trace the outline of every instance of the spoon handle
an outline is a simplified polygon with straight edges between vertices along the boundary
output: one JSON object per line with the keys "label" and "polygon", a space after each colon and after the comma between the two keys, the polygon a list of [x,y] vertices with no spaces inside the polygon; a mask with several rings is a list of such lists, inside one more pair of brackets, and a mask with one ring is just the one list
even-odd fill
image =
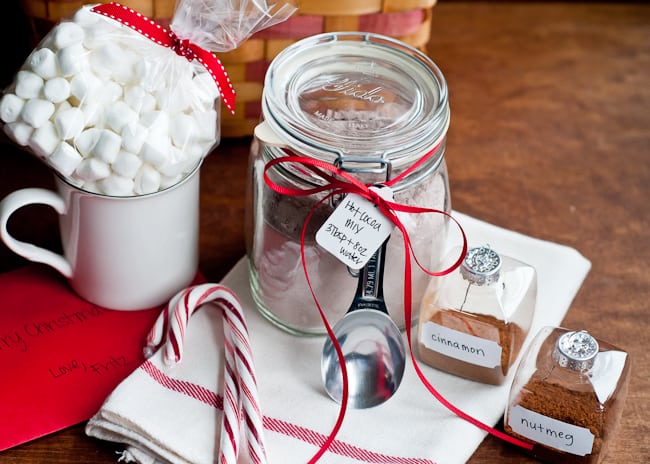
{"label": "spoon handle", "polygon": [[384,265],[388,238],[375,253],[371,257],[360,273],[358,279],[358,285],[355,295],[348,312],[358,309],[373,309],[388,313],[384,300],[383,289]]}

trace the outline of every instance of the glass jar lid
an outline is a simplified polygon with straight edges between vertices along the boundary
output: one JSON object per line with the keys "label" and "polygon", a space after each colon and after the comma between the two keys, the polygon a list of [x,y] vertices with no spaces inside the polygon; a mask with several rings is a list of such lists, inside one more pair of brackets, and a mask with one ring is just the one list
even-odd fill
{"label": "glass jar lid", "polygon": [[501,266],[501,259],[498,253],[486,246],[469,248],[460,268],[460,271],[463,278],[476,285],[487,285],[497,281],[499,278]]}
{"label": "glass jar lid", "polygon": [[446,81],[435,63],[420,51],[395,39],[375,34],[356,32],[339,32],[316,35],[297,42],[282,51],[273,61],[266,75],[262,104],[264,119],[276,135],[288,146],[301,153],[335,164],[387,160],[394,167],[411,163],[444,139],[449,122],[449,110]]}
{"label": "glass jar lid", "polygon": [[568,332],[559,337],[554,354],[555,361],[562,367],[577,371],[582,371],[590,369],[593,365],[596,356],[599,350],[599,345],[596,339],[584,330]]}

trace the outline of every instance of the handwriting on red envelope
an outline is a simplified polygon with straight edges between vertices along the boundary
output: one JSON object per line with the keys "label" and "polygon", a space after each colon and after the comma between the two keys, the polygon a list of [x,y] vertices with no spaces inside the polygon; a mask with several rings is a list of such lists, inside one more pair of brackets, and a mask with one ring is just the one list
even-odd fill
{"label": "handwriting on red envelope", "polygon": [[42,265],[32,264],[0,276],[0,451],[86,420],[99,409],[106,398],[116,386],[143,362],[142,350],[147,332],[153,325],[161,308],[139,311],[118,311],[101,308],[79,298],[56,272]]}

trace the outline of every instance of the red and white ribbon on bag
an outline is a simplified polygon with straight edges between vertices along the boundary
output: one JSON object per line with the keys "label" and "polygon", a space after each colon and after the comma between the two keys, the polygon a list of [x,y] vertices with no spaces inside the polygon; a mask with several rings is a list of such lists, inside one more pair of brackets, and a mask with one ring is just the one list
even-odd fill
{"label": "red and white ribbon on bag", "polygon": [[225,69],[218,57],[213,53],[197,45],[186,39],[179,38],[174,31],[170,30],[132,9],[116,2],[95,5],[90,11],[106,16],[127,26],[160,45],[171,49],[177,54],[184,57],[189,61],[197,60],[210,74],[218,88],[222,101],[229,111],[234,114],[236,93]]}
{"label": "red and white ribbon on bag", "polygon": [[[404,284],[404,318],[406,322],[406,332],[411,360],[418,377],[432,395],[443,405],[458,416],[489,433],[505,441],[526,449],[532,449],[532,445],[512,437],[481,422],[456,407],[448,401],[433,387],[419,367],[412,348],[412,327],[408,321],[412,321],[411,256],[422,271],[431,276],[442,276],[453,272],[462,262],[467,252],[467,240],[464,230],[455,218],[445,211],[397,203],[385,198],[370,184],[364,184],[348,173],[329,163],[311,158],[294,154],[286,150],[287,156],[273,159],[265,164],[264,177],[267,186],[278,193],[290,196],[307,196],[319,193],[325,193],[324,197],[313,206],[305,219],[301,234],[301,258],[303,270],[311,293],[327,332],[335,348],[343,379],[343,391],[338,418],[329,435],[318,451],[308,463],[312,464],[318,461],[334,441],[343,421],[347,407],[348,379],[343,353],[324,312],[312,287],[304,253],[306,233],[310,221],[317,208],[332,197],[349,194],[356,194],[372,202],[402,233],[405,253]],[[408,232],[399,217],[398,213],[421,214],[441,214],[451,219],[458,227],[462,235],[463,245],[459,258],[448,268],[440,271],[431,271],[422,265],[413,251]],[[277,184],[269,177],[268,172],[272,167],[285,164],[293,164],[306,169],[326,181],[324,185],[306,189],[288,187]],[[432,157],[440,146],[436,145],[415,163],[395,177],[381,184],[388,187],[395,185]]]}
{"label": "red and white ribbon on bag", "polygon": [[192,286],[176,294],[170,301],[165,311],[162,312],[147,337],[145,352],[147,359],[164,342],[162,349],[163,360],[168,365],[172,365],[182,360],[184,340],[188,323],[192,313],[207,302],[214,302],[222,309],[224,325],[224,375],[223,412],[218,463],[236,463],[239,450],[241,424],[243,424],[246,435],[246,441],[251,464],[266,464],[267,460],[264,444],[263,431],[263,417],[260,406],[252,353],[248,332],[240,302],[236,295],[225,286],[209,283]]}

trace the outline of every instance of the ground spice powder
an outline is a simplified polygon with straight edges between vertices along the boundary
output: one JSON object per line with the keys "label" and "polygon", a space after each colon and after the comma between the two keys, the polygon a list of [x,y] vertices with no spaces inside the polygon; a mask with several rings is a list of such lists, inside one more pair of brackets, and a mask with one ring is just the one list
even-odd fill
{"label": "ground spice powder", "polygon": [[[629,364],[625,355],[622,363],[612,362],[609,371],[605,369],[595,373],[590,368],[582,370],[574,370],[575,365],[563,366],[553,354],[559,335],[575,333],[560,329],[544,328],[537,338],[550,334],[541,344],[533,342],[531,348],[522,361],[514,380],[504,427],[506,433],[533,444],[530,454],[543,462],[569,464],[599,464],[606,453],[606,445],[610,441],[619,421],[626,393]],[[593,435],[592,451],[583,456],[555,448],[546,444],[537,442],[516,432],[516,423],[511,421],[510,412],[517,405],[527,410],[572,426],[588,429]],[[610,377],[608,384],[614,385],[605,400],[597,394],[594,384],[599,382],[598,378]],[[600,341],[596,344],[597,356],[610,351],[622,352],[610,344]],[[529,379],[521,386],[521,373],[530,372],[532,363],[536,363],[536,367]]]}
{"label": "ground spice powder", "polygon": [[433,313],[427,320],[440,325],[470,335],[495,342],[501,347],[501,364],[492,368],[484,367],[449,356],[428,348],[421,341],[418,345],[418,352],[421,360],[427,364],[458,376],[489,384],[498,385],[502,384],[519,352],[526,334],[522,328],[513,323],[507,323],[493,316],[467,313],[447,309]]}

